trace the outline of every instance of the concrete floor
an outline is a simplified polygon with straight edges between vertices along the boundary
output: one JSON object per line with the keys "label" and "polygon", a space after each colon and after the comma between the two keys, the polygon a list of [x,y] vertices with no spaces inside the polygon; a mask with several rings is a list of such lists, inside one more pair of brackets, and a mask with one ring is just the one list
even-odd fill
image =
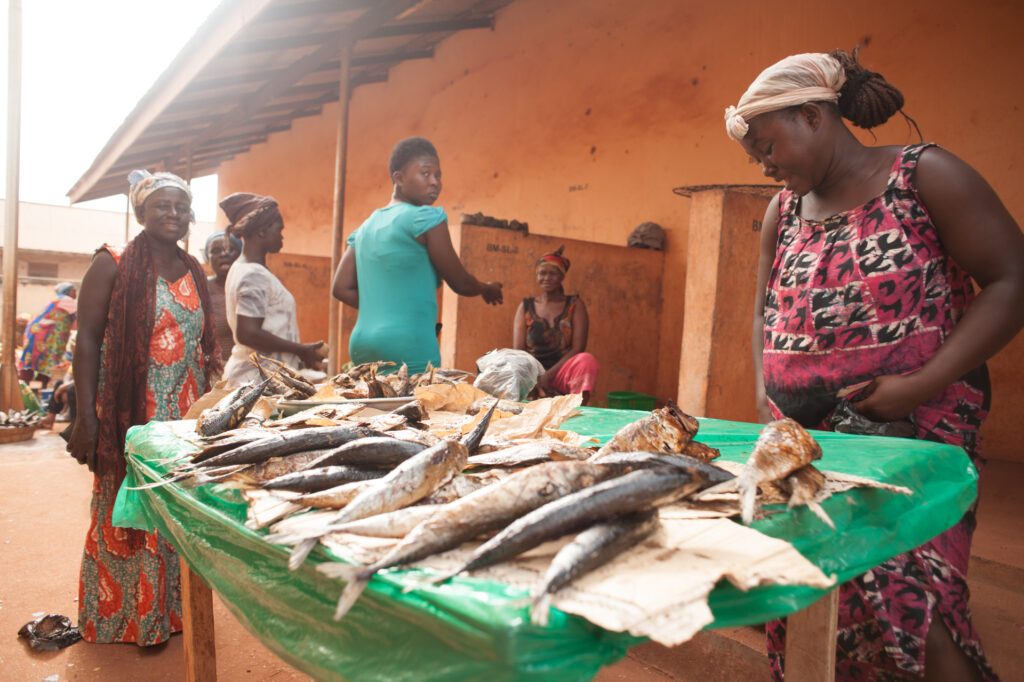
{"label": "concrete floor", "polygon": [[[94,645],[80,643],[56,653],[32,653],[14,634],[35,612],[62,613],[77,621],[77,584],[81,549],[88,522],[91,475],[63,452],[63,442],[54,433],[38,433],[31,442],[0,446],[0,649],[0,678],[7,680],[41,680],[57,674],[59,680],[181,680],[183,675],[183,656],[180,636],[160,647],[141,649],[132,645]],[[1024,465],[992,461],[987,471],[971,568],[972,606],[978,628],[996,669],[1007,682],[1024,682],[1024,659],[1019,646],[1024,637],[1024,536],[1019,531],[1020,518],[1024,517]],[[671,649],[652,644],[634,648],[626,659],[603,670],[597,678],[603,682],[635,681],[764,679],[767,673],[762,637],[754,627],[703,634],[684,646]],[[220,680],[271,680],[278,682],[309,679],[278,659],[248,633],[218,601],[216,607],[218,672]]]}

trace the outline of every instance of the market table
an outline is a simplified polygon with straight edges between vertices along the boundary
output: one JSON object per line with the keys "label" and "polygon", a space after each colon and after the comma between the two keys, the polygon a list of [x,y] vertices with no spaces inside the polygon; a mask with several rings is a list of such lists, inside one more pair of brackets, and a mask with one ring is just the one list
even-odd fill
{"label": "market table", "polygon": [[[320,546],[297,572],[287,571],[288,549],[264,542],[264,533],[245,528],[246,505],[235,491],[206,486],[190,489],[174,484],[130,493],[126,488],[164,475],[169,458],[192,447],[177,434],[186,423],[153,423],[130,430],[127,440],[129,473],[115,509],[115,523],[157,529],[174,546],[190,569],[182,572],[186,659],[190,679],[209,680],[215,673],[210,598],[205,581],[252,634],[294,667],[319,679],[367,680],[372,679],[588,679],[644,639],[600,629],[581,618],[554,611],[547,627],[531,625],[523,589],[461,575],[445,584],[402,591],[423,573],[415,568],[378,573],[359,602],[340,623],[331,618],[342,584],[315,571],[317,564],[334,558]],[[836,495],[822,503],[836,525],[834,532],[801,507],[753,523],[757,531],[791,542],[801,553],[839,584],[902,552],[919,545],[955,524],[976,498],[977,473],[962,449],[923,441],[813,432],[823,449],[820,469],[862,476],[913,490],[911,497],[877,489],[858,489]],[[708,598],[715,619],[708,629],[756,624],[791,614],[787,647],[787,679],[829,679],[834,666],[836,593],[801,587],[766,586],[743,592],[722,580]],[[722,460],[745,462],[761,426],[702,418],[697,439],[722,451]],[[564,427],[602,441],[647,412],[584,408]]]}

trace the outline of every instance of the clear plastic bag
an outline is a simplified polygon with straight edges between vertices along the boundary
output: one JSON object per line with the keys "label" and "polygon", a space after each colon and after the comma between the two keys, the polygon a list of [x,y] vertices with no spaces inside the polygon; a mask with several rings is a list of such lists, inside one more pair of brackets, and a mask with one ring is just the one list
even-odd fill
{"label": "clear plastic bag", "polygon": [[533,389],[544,370],[540,362],[526,351],[511,349],[494,349],[477,360],[478,375],[473,385],[499,399],[516,401],[524,399]]}

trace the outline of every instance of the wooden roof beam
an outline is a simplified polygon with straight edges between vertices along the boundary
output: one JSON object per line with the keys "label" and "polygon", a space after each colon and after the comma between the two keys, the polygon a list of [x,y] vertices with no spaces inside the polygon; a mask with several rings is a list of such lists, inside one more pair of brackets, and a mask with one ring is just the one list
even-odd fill
{"label": "wooden roof beam", "polygon": [[394,37],[414,36],[437,33],[447,33],[473,29],[493,28],[493,17],[489,16],[480,17],[405,23],[381,26],[367,35],[367,39]]}
{"label": "wooden roof beam", "polygon": [[214,122],[178,150],[176,158],[187,158],[192,150],[201,147],[204,142],[224,130],[232,127],[250,118],[264,106],[291,87],[302,78],[325,63],[334,59],[340,54],[341,41],[355,42],[371,31],[415,4],[415,0],[379,0],[361,16],[346,27],[338,40],[321,46],[309,54],[299,59],[268,81],[254,93],[244,98],[238,107]]}
{"label": "wooden roof beam", "polygon": [[193,37],[179,55],[157,80],[100,152],[90,167],[68,192],[71,202],[76,203],[97,182],[103,177],[107,169],[123,154],[159,115],[230,41],[264,11],[273,0],[236,0],[235,2],[223,3],[216,8],[210,18]]}

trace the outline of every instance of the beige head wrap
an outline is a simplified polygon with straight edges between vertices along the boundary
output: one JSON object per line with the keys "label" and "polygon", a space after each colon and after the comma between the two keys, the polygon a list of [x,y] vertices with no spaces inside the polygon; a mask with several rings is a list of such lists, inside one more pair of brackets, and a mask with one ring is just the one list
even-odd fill
{"label": "beige head wrap", "polygon": [[129,173],[128,180],[130,185],[129,194],[130,200],[134,209],[138,210],[152,193],[164,187],[173,187],[181,190],[187,194],[191,202],[192,196],[189,185],[181,178],[173,173],[165,172],[159,172],[152,174],[145,170],[136,170]]}
{"label": "beige head wrap", "polygon": [[753,82],[742,96],[736,106],[729,106],[725,111],[725,120],[727,132],[732,139],[738,142],[744,138],[748,131],[748,121],[760,114],[815,101],[837,102],[840,91],[846,80],[845,72],[840,62],[830,55],[822,53],[805,53],[788,57],[765,69]]}

